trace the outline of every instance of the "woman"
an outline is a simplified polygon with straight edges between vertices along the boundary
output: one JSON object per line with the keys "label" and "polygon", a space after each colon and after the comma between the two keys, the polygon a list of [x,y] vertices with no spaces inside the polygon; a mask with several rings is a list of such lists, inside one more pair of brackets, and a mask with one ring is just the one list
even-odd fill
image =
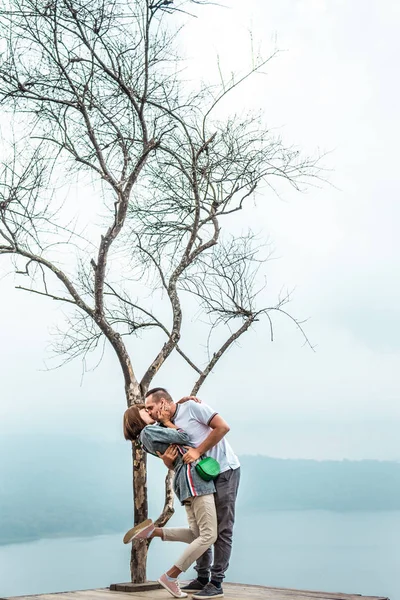
{"label": "woman", "polygon": [[215,487],[213,481],[205,481],[198,474],[193,463],[186,465],[181,458],[186,451],[181,446],[193,446],[187,434],[175,426],[170,419],[170,414],[166,406],[162,405],[159,418],[161,425],[155,424],[143,405],[137,404],[127,409],[124,414],[124,436],[126,440],[135,441],[139,438],[145,451],[154,455],[159,456],[164,453],[171,444],[176,444],[176,456],[173,467],[175,473],[174,480],[174,490],[179,500],[185,507],[188,520],[189,528],[177,528],[155,527],[151,519],[147,520],[128,531],[124,537],[124,543],[130,543],[134,538],[147,539],[159,537],[164,541],[175,541],[186,542],[188,546],[182,555],[169,570],[158,579],[159,583],[173,596],[181,599],[188,595],[180,590],[178,576],[185,571],[217,540],[217,521],[214,497]]}

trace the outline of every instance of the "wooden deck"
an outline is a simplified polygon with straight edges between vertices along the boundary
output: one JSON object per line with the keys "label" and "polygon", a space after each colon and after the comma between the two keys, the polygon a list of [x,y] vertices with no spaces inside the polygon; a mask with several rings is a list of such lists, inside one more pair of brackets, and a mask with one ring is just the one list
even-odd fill
{"label": "wooden deck", "polygon": [[[283,588],[274,588],[254,585],[225,583],[223,587],[225,597],[229,600],[342,600],[390,600],[384,597],[368,596],[362,596],[358,594],[331,593],[316,591],[298,590]],[[154,589],[150,591],[137,591],[133,592],[121,591],[112,591],[106,587],[102,589],[97,589],[38,595],[9,597],[7,600],[134,600],[169,600],[173,598],[164,589]],[[192,595],[188,595],[189,600]]]}

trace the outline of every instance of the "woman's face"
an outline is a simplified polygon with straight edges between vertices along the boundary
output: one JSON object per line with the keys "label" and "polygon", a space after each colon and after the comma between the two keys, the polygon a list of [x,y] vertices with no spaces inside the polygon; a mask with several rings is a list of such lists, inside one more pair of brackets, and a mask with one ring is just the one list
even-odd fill
{"label": "woman's face", "polygon": [[154,424],[155,422],[148,413],[146,409],[144,408],[143,408],[139,410],[140,418],[141,416],[142,420],[146,423],[146,425]]}

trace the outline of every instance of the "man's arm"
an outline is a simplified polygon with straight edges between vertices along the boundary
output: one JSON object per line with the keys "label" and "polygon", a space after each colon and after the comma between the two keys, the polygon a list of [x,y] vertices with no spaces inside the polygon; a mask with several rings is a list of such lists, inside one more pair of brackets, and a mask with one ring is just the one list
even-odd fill
{"label": "man's arm", "polygon": [[196,448],[184,447],[188,450],[183,456],[183,461],[188,464],[197,460],[206,452],[213,447],[230,431],[230,427],[228,425],[220,415],[215,415],[209,424],[209,426],[212,430],[205,440]]}

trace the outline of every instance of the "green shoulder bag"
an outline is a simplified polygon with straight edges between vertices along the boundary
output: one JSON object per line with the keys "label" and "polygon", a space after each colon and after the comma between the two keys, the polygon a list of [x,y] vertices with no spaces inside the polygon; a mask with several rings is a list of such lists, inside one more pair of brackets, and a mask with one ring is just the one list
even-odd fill
{"label": "green shoulder bag", "polygon": [[195,468],[198,474],[202,479],[206,481],[210,481],[216,478],[220,473],[220,466],[217,460],[211,457],[205,457],[198,462]]}

